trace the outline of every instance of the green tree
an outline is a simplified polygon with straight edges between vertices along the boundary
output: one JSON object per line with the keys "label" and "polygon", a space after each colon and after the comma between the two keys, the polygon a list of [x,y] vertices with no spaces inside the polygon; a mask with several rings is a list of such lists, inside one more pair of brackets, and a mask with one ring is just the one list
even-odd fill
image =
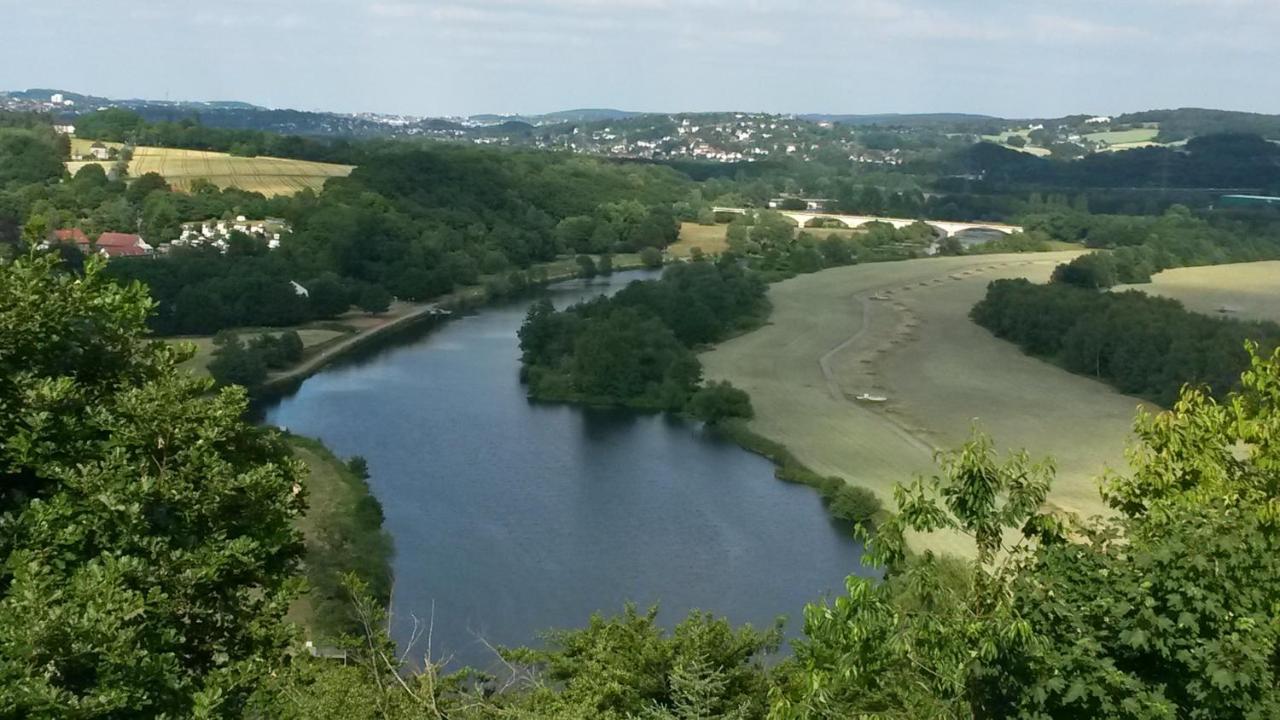
{"label": "green tree", "polygon": [[121,286],[108,281],[95,261],[78,277],[57,272],[51,256],[21,258],[0,267],[0,555],[0,708],[13,717],[240,717],[249,694],[268,675],[288,640],[282,619],[293,592],[301,544],[292,524],[304,504],[296,491],[300,470],[276,435],[243,422],[247,402],[243,391],[233,388],[211,393],[211,384],[176,368],[185,355],[169,345],[146,340],[145,320],[153,306],[139,285]]}
{"label": "green tree", "polygon": [[751,418],[754,414],[749,395],[744,391],[734,387],[728,381],[712,382],[697,390],[689,400],[688,409],[693,416],[709,424],[716,424],[728,418]]}
{"label": "green tree", "polygon": [[588,255],[583,255],[578,255],[575,259],[578,266],[577,277],[582,278],[593,278],[598,272],[595,261]]}
{"label": "green tree", "polygon": [[389,308],[392,298],[389,292],[380,286],[371,284],[364,286],[361,290],[356,304],[368,314],[378,314],[386,312]]}
{"label": "green tree", "polygon": [[656,248],[649,247],[641,249],[639,256],[642,263],[646,268],[655,269],[662,267],[663,263],[663,259],[662,252]]}

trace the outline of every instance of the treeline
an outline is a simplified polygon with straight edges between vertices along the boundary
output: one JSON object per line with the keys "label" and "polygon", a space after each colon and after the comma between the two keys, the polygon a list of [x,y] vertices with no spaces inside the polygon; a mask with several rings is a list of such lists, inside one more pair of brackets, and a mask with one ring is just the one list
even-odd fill
{"label": "treeline", "polygon": [[1159,123],[1158,141],[1163,142],[1175,142],[1197,136],[1225,133],[1246,133],[1258,135],[1270,139],[1280,139],[1280,115],[1196,108],[1181,108],[1166,110],[1153,110],[1124,114],[1113,119],[1115,124],[1142,123]]}
{"label": "treeline", "polygon": [[743,215],[733,214],[726,230],[726,240],[731,250],[746,261],[751,268],[760,271],[768,282],[828,268],[866,262],[906,259],[925,255],[935,239],[934,229],[921,222],[899,229],[887,223],[874,222],[863,226],[858,234],[834,233],[830,229],[844,227],[836,221],[829,229],[820,226],[800,228],[780,213],[768,210],[759,210]]}
{"label": "treeline", "polygon": [[954,162],[954,170],[979,177],[988,188],[1008,192],[1020,188],[1033,189],[1037,187],[1102,188],[1240,188],[1266,192],[1280,189],[1280,147],[1255,134],[1224,133],[1194,137],[1180,148],[1148,147],[1116,152],[1093,153],[1072,162],[1039,157],[986,142],[977,144]]}
{"label": "treeline", "polygon": [[1096,292],[1061,283],[1035,284],[1023,279],[993,281],[985,297],[971,310],[972,319],[1001,338],[1017,343],[1027,353],[1049,359],[1074,372],[1102,379],[1125,393],[1146,397],[1164,405],[1173,402],[1184,384],[1207,385],[1217,398],[1232,390],[1250,360],[1243,347],[1248,339],[1268,349],[1280,345],[1280,327],[1273,323],[1220,319],[1187,311],[1180,303],[1134,291],[1119,293]]}
{"label": "treeline", "polygon": [[265,156],[349,164],[362,162],[364,153],[361,145],[341,138],[319,140],[314,138],[268,132],[252,129],[236,129],[208,126],[200,123],[198,117],[186,117],[173,121],[149,122],[136,112],[117,107],[75,117],[76,133],[81,137],[141,145],[223,152],[246,157]]}
{"label": "treeline", "polygon": [[1280,226],[1270,223],[1247,223],[1233,218],[1216,216],[1196,217],[1186,207],[1174,206],[1158,217],[1102,215],[1076,211],[1061,211],[1028,215],[1025,220],[1027,230],[1041,232],[1055,239],[1111,251],[1082,256],[1059,270],[1058,280],[1086,288],[1106,288],[1118,284],[1147,283],[1153,274],[1170,268],[1263,260],[1280,257]]}
{"label": "treeline", "polygon": [[711,423],[728,416],[750,416],[750,404],[744,393],[725,384],[711,385],[700,390],[701,366],[692,350],[758,320],[766,309],[764,283],[728,256],[716,262],[703,261],[669,266],[659,281],[633,282],[611,298],[602,297],[558,311],[547,300],[533,304],[519,334],[522,353],[522,376],[534,398],[679,411],[689,407]]}

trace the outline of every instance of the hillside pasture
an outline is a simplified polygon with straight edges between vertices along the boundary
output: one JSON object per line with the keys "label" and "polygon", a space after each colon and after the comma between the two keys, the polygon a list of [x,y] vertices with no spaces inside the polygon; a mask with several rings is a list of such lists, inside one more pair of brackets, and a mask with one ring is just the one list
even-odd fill
{"label": "hillside pasture", "polygon": [[[1079,252],[936,258],[843,267],[797,277],[770,287],[773,312],[767,326],[730,340],[701,356],[708,380],[728,380],[750,393],[757,417],[748,426],[758,434],[786,445],[799,459],[821,475],[835,475],[874,491],[890,507],[894,483],[935,472],[933,452],[963,443],[975,423],[992,435],[1002,450],[1026,448],[1034,458],[1053,456],[1058,469],[1051,505],[1088,516],[1105,512],[1094,481],[1107,468],[1124,468],[1123,450],[1139,399],[1118,394],[1109,387],[1025,355],[1015,346],[997,339],[966,317],[992,279],[1021,277],[1045,282],[1055,266]],[[911,539],[915,547],[967,554],[970,545],[960,537],[936,535]],[[883,404],[857,401],[862,393],[888,398]]]}
{"label": "hillside pasture", "polygon": [[1131,128],[1133,129],[1109,131],[1086,134],[1084,139],[1105,145],[1107,150],[1123,150],[1149,146],[1159,144],[1155,141],[1159,132],[1159,128]]}
{"label": "hillside pasture", "polygon": [[[289,195],[308,188],[318,192],[329,178],[347,176],[354,166],[288,159],[261,157],[240,157],[215,152],[142,146],[135,148],[128,170],[130,176],[136,178],[150,172],[161,174],[177,191],[189,191],[196,179],[204,179],[221,188],[235,188],[268,196]],[[67,162],[68,171],[73,174],[90,161]],[[90,141],[76,139],[72,142],[84,143],[84,153]],[[97,162],[109,169],[111,162]],[[73,154],[78,154],[73,143]]]}
{"label": "hillside pasture", "polygon": [[1268,320],[1280,322],[1280,261],[1258,262],[1172,269],[1154,275],[1150,284],[1117,287],[1117,290],[1132,289],[1180,301],[1189,310],[1219,317],[1230,317],[1248,320]]}

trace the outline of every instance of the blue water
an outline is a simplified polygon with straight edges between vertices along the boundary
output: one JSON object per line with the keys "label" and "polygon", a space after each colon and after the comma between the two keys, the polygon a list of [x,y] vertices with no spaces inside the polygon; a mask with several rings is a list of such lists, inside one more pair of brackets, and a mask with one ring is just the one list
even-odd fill
{"label": "blue water", "polygon": [[[386,527],[394,539],[393,637],[403,646],[410,639],[415,618],[424,623],[434,617],[432,657],[452,656],[453,665],[491,666],[494,657],[479,639],[504,646],[535,644],[541,629],[582,626],[593,611],[619,612],[626,601],[661,605],[663,621],[673,624],[695,607],[765,628],[779,615],[790,616],[789,631],[798,631],[803,604],[842,590],[845,575],[859,571],[860,546],[829,519],[814,490],[776,480],[770,462],[716,438],[699,425],[665,416],[530,402],[518,378],[518,331],[530,298],[459,318],[357,360],[333,366],[306,380],[297,391],[264,409],[266,422],[324,440],[339,456],[363,455],[369,462],[372,489],[384,506]],[[616,289],[646,274],[632,271],[601,280],[564,282],[545,291],[559,306]],[[421,640],[409,654],[420,657],[426,650]]]}

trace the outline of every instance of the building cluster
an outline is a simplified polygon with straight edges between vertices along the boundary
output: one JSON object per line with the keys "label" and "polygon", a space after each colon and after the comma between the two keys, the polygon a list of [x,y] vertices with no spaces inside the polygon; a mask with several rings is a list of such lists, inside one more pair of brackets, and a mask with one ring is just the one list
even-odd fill
{"label": "building cluster", "polygon": [[54,229],[41,247],[47,249],[56,245],[70,245],[79,248],[85,255],[96,254],[106,259],[163,256],[176,247],[213,247],[223,253],[228,252],[233,233],[240,233],[263,242],[272,250],[279,247],[282,237],[290,232],[290,227],[286,221],[279,219],[250,220],[241,215],[233,220],[212,220],[184,223],[179,238],[153,246],[137,234],[106,232],[92,240],[80,227]]}
{"label": "building cluster", "polygon": [[84,255],[97,254],[106,259],[125,257],[137,257],[153,255],[156,250],[136,234],[112,232],[105,232],[92,241],[79,227],[53,230],[41,248],[47,248],[59,244],[76,246]]}
{"label": "building cluster", "polygon": [[[543,132],[531,141],[534,146],[544,149],[564,149],[587,154],[654,160],[678,160],[693,159],[729,163],[752,162],[785,157],[808,161],[820,150],[833,149],[851,154],[860,149],[850,133],[829,123],[814,123],[789,116],[743,113],[713,114],[658,116],[621,120],[603,125],[570,125],[539,128]],[[516,140],[509,138],[496,138],[500,142]],[[495,138],[484,138],[489,143]]]}
{"label": "building cluster", "polygon": [[279,247],[282,236],[290,232],[290,227],[286,221],[276,218],[268,218],[261,220],[250,220],[241,214],[233,220],[217,219],[184,223],[179,237],[168,244],[177,247],[197,247],[209,245],[224,253],[228,250],[232,233],[240,233],[266,242],[268,248],[273,250]]}

